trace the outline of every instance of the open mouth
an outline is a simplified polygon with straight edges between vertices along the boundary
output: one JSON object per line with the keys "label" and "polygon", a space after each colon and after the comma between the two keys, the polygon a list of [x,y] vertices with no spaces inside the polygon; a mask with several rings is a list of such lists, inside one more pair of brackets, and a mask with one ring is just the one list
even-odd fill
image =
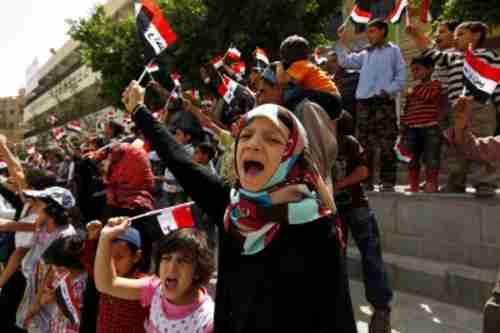
{"label": "open mouth", "polygon": [[250,176],[254,177],[258,175],[264,170],[264,166],[263,163],[256,161],[250,160],[246,160],[243,165],[245,174],[249,176]]}
{"label": "open mouth", "polygon": [[178,283],[178,279],[174,278],[167,278],[164,283],[166,288],[169,289],[175,289],[177,287]]}

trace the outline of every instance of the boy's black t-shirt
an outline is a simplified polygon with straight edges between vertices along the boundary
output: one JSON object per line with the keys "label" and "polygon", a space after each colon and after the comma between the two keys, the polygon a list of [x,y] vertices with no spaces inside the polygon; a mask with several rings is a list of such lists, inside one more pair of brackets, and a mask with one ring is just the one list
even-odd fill
{"label": "boy's black t-shirt", "polygon": [[[337,181],[342,179],[349,175],[359,166],[367,166],[367,162],[365,150],[360,144],[355,137],[348,135],[346,136],[338,137],[338,147],[339,151],[333,173],[333,179]],[[368,207],[369,203],[360,182],[335,192],[335,202],[340,208],[343,206],[349,205],[353,208]]]}

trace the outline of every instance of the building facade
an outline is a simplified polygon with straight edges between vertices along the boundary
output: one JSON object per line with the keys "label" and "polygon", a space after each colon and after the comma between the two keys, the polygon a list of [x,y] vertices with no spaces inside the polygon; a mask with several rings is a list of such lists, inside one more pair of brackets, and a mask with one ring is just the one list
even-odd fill
{"label": "building facade", "polygon": [[[37,82],[34,89],[27,94],[24,112],[24,122],[27,130],[24,136],[28,137],[38,134],[42,131],[47,129],[47,120],[49,115],[54,114],[59,118],[56,126],[62,125],[67,121],[111,108],[101,95],[101,87],[100,74],[92,71],[89,67],[83,64],[79,51],[79,43],[70,39],[60,49],[54,50],[51,58],[36,72]],[[132,0],[109,0],[104,6],[106,14],[117,19],[127,17],[133,8]]]}
{"label": "building facade", "polygon": [[18,143],[18,142],[22,141],[23,131],[23,121],[24,103],[25,93],[24,89],[19,89],[18,96],[10,97],[6,97],[0,98],[0,134],[6,135],[10,142]]}

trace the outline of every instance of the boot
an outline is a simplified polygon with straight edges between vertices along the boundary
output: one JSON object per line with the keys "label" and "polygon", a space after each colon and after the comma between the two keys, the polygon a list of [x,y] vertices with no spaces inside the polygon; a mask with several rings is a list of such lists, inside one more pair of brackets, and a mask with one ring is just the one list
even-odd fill
{"label": "boot", "polygon": [[483,315],[483,333],[490,333],[499,332],[500,328],[500,293],[494,293],[492,297],[488,300],[484,308]]}
{"label": "boot", "polygon": [[418,169],[409,169],[408,174],[408,179],[409,189],[406,191],[409,192],[415,193],[419,191],[419,178],[420,170]]}
{"label": "boot", "polygon": [[426,169],[426,182],[424,191],[427,193],[434,193],[438,191],[438,181],[439,169]]}

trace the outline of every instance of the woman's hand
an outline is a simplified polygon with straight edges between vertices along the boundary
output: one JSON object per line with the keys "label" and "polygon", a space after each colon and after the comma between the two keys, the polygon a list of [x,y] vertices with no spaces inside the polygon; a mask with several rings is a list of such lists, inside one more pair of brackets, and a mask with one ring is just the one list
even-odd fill
{"label": "woman's hand", "polygon": [[128,113],[132,113],[138,105],[144,103],[145,89],[139,85],[138,81],[132,81],[122,94],[122,100]]}
{"label": "woman's hand", "polygon": [[104,238],[112,240],[115,239],[126,232],[129,228],[130,224],[128,217],[116,217],[108,220],[108,222],[101,232],[101,237]]}
{"label": "woman's hand", "polygon": [[90,240],[94,240],[98,239],[102,229],[103,229],[103,225],[100,221],[96,220],[90,222],[86,225],[87,233],[87,238]]}

